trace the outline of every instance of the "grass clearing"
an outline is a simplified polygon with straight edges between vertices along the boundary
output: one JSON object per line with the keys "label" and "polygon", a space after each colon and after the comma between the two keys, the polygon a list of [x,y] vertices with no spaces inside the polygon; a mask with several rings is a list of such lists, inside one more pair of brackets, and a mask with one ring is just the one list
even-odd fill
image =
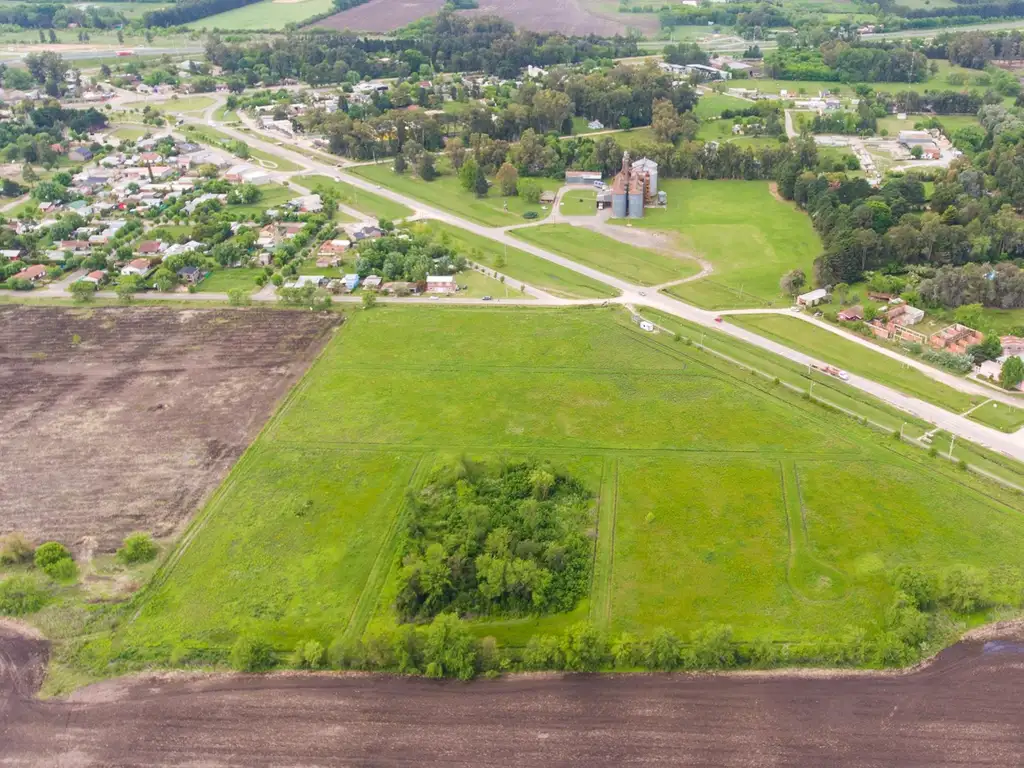
{"label": "grass clearing", "polygon": [[563,194],[560,203],[559,213],[564,216],[596,216],[596,190],[574,187]]}
{"label": "grass clearing", "polygon": [[561,266],[515,248],[509,248],[495,241],[442,222],[428,221],[422,225],[432,231],[446,234],[462,253],[475,262],[496,270],[518,280],[556,295],[569,298],[610,298],[617,295],[616,291],[604,284]]}
{"label": "grass clearing", "polygon": [[779,280],[789,269],[800,268],[811,276],[814,258],[820,253],[821,244],[807,216],[791,204],[779,202],[772,197],[766,182],[662,180],[658,187],[668,195],[668,208],[647,210],[643,219],[630,220],[633,226],[674,232],[681,234],[684,248],[710,261],[715,271],[705,279],[670,288],[668,292],[688,302],[710,309],[789,305],[790,299],[780,293]]}
{"label": "grass clearing", "polygon": [[148,105],[164,112],[173,114],[202,112],[214,104],[215,100],[211,97],[199,95],[180,97],[175,96],[168,100],[147,99],[124,104],[125,109],[142,109]]}
{"label": "grass clearing", "polygon": [[[392,170],[391,163],[352,167],[347,171],[400,193],[486,226],[506,226],[524,223],[523,214],[527,212],[537,213],[537,218],[544,219],[548,214],[551,206],[528,203],[519,196],[501,197],[493,186],[487,196],[482,198],[463,189],[457,176],[449,174],[442,175],[431,182],[426,182],[410,173],[397,174]],[[537,178],[543,189],[554,192],[561,185],[559,181],[545,178]]]}
{"label": "grass clearing", "polygon": [[577,262],[639,285],[655,285],[684,278],[699,272],[699,266],[695,261],[677,258],[657,252],[629,245],[591,230],[566,224],[552,224],[510,230],[513,236],[564,256]]}
{"label": "grass clearing", "polygon": [[723,110],[743,110],[754,106],[753,102],[729,95],[713,92],[709,92],[700,95],[698,102],[693,111],[695,115],[702,120],[719,118]]}
{"label": "grass clearing", "polygon": [[969,395],[932,379],[917,369],[906,367],[898,361],[801,319],[782,315],[735,315],[727,318],[728,322],[750,330],[828,362],[954,412],[959,413],[986,400],[983,396]]}
{"label": "grass clearing", "polygon": [[238,204],[226,206],[226,210],[245,218],[250,218],[259,216],[267,210],[281,205],[297,196],[294,191],[285,186],[278,184],[267,184],[258,186],[262,197],[254,204]]}
{"label": "grass clearing", "polygon": [[240,288],[252,292],[258,289],[255,281],[258,276],[263,273],[263,269],[239,267],[240,268],[220,268],[212,270],[197,286],[197,292],[223,293]]}
{"label": "grass clearing", "polygon": [[[1024,408],[1018,408],[993,400],[977,408],[969,414],[969,418],[1008,433],[1015,432],[1024,426]],[[1020,404],[1024,407],[1024,401]]]}
{"label": "grass clearing", "polygon": [[500,309],[382,305],[353,313],[198,518],[191,543],[173,568],[164,569],[132,608],[139,617],[118,629],[114,644],[122,658],[167,663],[170,658],[220,658],[238,635],[256,635],[287,651],[300,640],[360,636],[366,627],[394,621],[392,605],[406,489],[417,488],[440,457],[465,455],[481,461],[526,456],[549,458],[600,496],[595,541],[595,579],[590,598],[562,615],[474,623],[475,631],[521,647],[534,631],[553,632],[586,615],[615,631],[626,629],[647,635],[659,625],[684,633],[712,620],[732,625],[738,638],[790,640],[840,636],[848,626],[878,627],[893,596],[885,572],[902,562],[938,568],[961,562],[985,568],[1024,565],[1024,519],[1019,498],[826,409],[664,334],[644,334],[618,309]]}
{"label": "grass clearing", "polygon": [[234,30],[261,30],[280,31],[288,24],[300,25],[309,18],[331,11],[332,7],[331,0],[300,0],[296,2],[278,2],[274,0],[266,0],[227,11],[200,19],[188,25],[207,29]]}
{"label": "grass clearing", "polygon": [[412,210],[403,205],[376,194],[359,189],[349,184],[320,175],[295,177],[295,182],[316,192],[320,188],[325,188],[335,193],[340,202],[374,217],[394,220],[403,218],[412,215]]}

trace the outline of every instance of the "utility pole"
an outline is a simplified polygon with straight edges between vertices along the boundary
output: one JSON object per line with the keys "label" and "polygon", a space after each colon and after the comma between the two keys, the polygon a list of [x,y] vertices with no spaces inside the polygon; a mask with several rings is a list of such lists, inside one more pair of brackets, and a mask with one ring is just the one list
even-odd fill
{"label": "utility pole", "polygon": [[904,421],[901,426],[900,431],[900,438],[901,442],[903,441],[904,437],[904,429],[906,425],[906,422]]}
{"label": "utility pole", "polygon": [[956,436],[954,433],[951,437],[950,447],[948,454],[948,458],[952,460],[953,449],[955,442]]}

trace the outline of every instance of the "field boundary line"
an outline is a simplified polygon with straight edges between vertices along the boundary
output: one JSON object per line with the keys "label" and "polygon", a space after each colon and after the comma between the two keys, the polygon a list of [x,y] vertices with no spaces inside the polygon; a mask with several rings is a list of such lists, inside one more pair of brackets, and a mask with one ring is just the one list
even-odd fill
{"label": "field boundary line", "polygon": [[614,561],[614,543],[618,490],[618,458],[614,456],[606,456],[602,465],[602,473],[597,510],[597,535],[595,543],[591,593],[591,621],[598,626],[605,629],[610,621],[611,605],[612,572]]}
{"label": "field boundary line", "polygon": [[[379,548],[371,568],[368,573],[362,589],[342,634],[343,640],[352,641],[362,636],[382,595],[382,591],[393,563],[398,537],[399,529],[404,527],[409,509],[408,491],[418,488],[422,483],[425,474],[432,464],[423,460],[435,456],[434,452],[424,452],[419,457],[406,483],[402,487],[403,497]],[[386,559],[387,566],[382,565]]]}
{"label": "field boundary line", "polygon": [[[806,392],[801,388],[780,379],[779,385],[801,395],[807,394],[811,401],[817,401],[836,411],[888,434],[899,434],[896,430],[878,422],[858,414],[842,406],[837,405],[825,399]],[[690,338],[692,345],[736,366],[773,381],[777,378],[757,368],[704,345]],[[967,463],[969,470],[1008,488],[1024,494],[1024,487],[1014,483],[974,464]],[[926,450],[929,447],[916,438],[904,436],[902,441]],[[656,322],[651,321],[659,331],[669,334],[675,333]],[[912,421],[908,414],[907,421]],[[950,462],[958,461],[950,458]],[[971,445],[975,445],[969,441],[966,441]]]}

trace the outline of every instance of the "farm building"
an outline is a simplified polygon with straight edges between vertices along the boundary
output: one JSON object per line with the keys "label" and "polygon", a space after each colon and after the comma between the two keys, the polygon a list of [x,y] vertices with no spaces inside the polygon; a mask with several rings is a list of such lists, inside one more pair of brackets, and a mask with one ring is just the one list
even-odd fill
{"label": "farm building", "polygon": [[819,288],[806,293],[802,294],[797,297],[797,304],[800,306],[813,307],[827,300],[829,294],[825,289]]}
{"label": "farm building", "polygon": [[149,273],[151,268],[149,259],[143,258],[138,258],[131,261],[121,269],[121,274],[127,276],[135,275],[136,276],[144,276]]}
{"label": "farm building", "polygon": [[922,157],[930,159],[938,159],[941,155],[939,148],[931,134],[927,131],[920,131],[911,130],[907,131],[900,131],[898,140],[900,144],[907,148],[907,150],[911,150],[915,147],[919,147],[922,151]]}
{"label": "farm building", "polygon": [[322,287],[328,280],[327,276],[320,275],[303,275],[297,277],[294,281],[285,285],[288,287],[297,288],[301,288],[307,285],[312,285],[316,287]]}
{"label": "farm building", "polygon": [[602,178],[601,172],[592,171],[566,170],[565,175],[565,184],[579,184],[591,186],[596,182],[600,182]]}
{"label": "farm building", "polygon": [[440,276],[436,276],[428,275],[426,279],[426,291],[429,293],[455,293],[459,289],[454,275]]}
{"label": "farm building", "polygon": [[613,180],[611,198],[612,216],[618,218],[642,218],[645,205],[653,204],[657,198],[657,176],[658,166],[656,162],[647,158],[640,159],[630,164],[630,157],[628,151],[623,153],[622,168]]}
{"label": "farm building", "polygon": [[841,311],[837,314],[837,318],[842,321],[855,321],[864,320],[863,308],[860,304]]}

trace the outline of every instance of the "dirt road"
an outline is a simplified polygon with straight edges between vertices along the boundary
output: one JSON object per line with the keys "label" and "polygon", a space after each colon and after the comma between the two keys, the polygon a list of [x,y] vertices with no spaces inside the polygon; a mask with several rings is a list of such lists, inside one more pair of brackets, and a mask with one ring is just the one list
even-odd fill
{"label": "dirt road", "polygon": [[[67,701],[40,702],[15,692],[0,668],[0,745],[0,766],[324,766],[328,765],[563,766],[686,765],[715,766],[1010,766],[1024,763],[1024,733],[1019,692],[1024,684],[1024,644],[954,646],[925,671],[903,675],[830,678],[726,677],[661,675],[605,677],[577,676],[508,679],[465,684],[372,676],[302,676],[176,678],[115,681],[85,688]],[[16,636],[0,627],[0,656],[27,666],[45,657],[45,642]]]}

